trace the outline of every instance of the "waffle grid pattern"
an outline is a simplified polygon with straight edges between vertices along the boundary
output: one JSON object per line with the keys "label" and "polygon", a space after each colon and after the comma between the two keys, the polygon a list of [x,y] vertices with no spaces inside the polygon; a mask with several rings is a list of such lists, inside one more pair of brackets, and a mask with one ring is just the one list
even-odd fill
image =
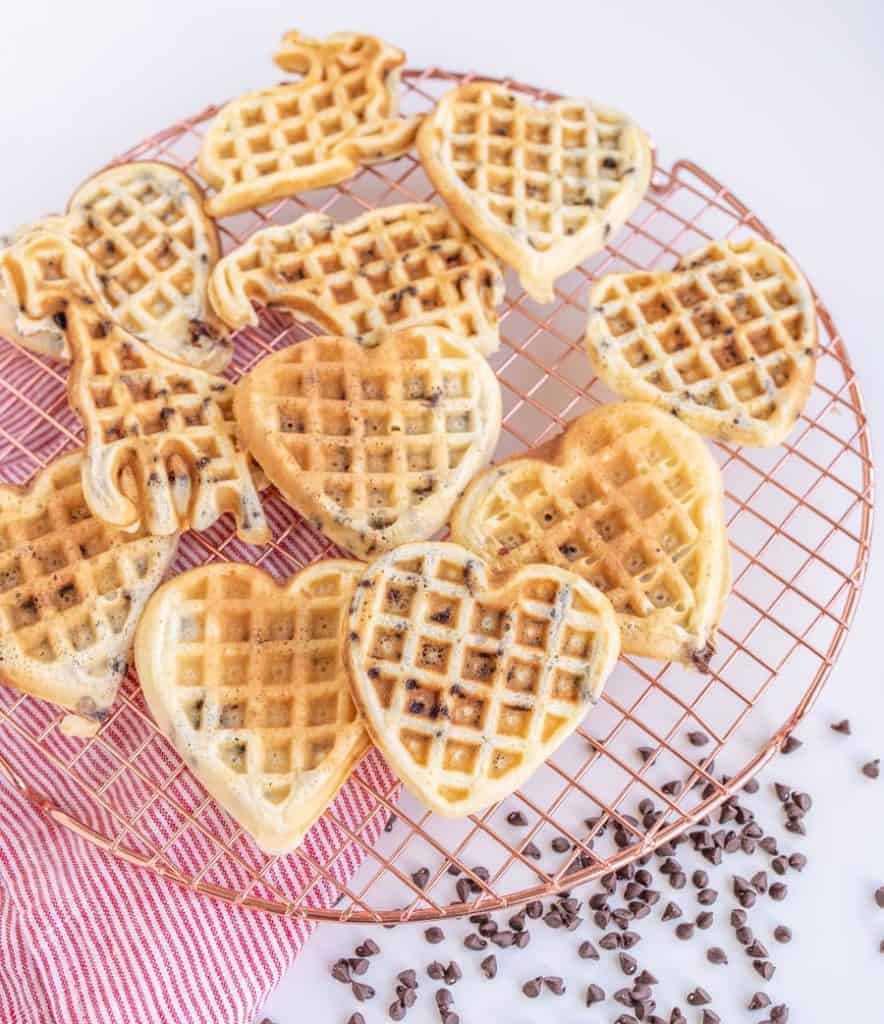
{"label": "waffle grid pattern", "polygon": [[282,306],[308,318],[330,333],[339,333],[368,345],[377,344],[387,333],[418,325],[440,326],[474,342],[486,355],[497,348],[497,307],[504,294],[499,266],[443,208],[426,204],[410,204],[368,214],[339,226],[322,216],[308,217],[289,227],[268,229],[252,237],[251,243],[227,257],[214,274],[213,293],[222,312],[235,328],[257,319],[250,304]]}
{"label": "waffle grid pattern", "polygon": [[628,146],[621,120],[592,105],[567,100],[538,112],[497,89],[478,86],[451,108],[452,135],[443,141],[441,159],[452,166],[459,177],[491,214],[510,227],[526,232],[532,247],[543,252],[561,239],[584,230],[590,224],[603,224],[608,206],[620,192],[622,178],[635,172],[636,155]]}
{"label": "waffle grid pattern", "polygon": [[[372,808],[358,827],[348,829],[332,807],[326,818],[359,841],[378,812],[397,821],[377,843],[364,842],[365,869],[345,886],[340,904],[325,911],[309,908],[309,899],[334,881],[339,851],[323,857],[297,853],[303,885],[282,884],[270,858],[256,858],[242,832],[224,819],[148,720],[135,680],[127,677],[111,716],[96,737],[73,744],[61,737],[55,710],[0,686],[0,734],[42,755],[64,775],[68,791],[88,801],[88,811],[72,797],[51,793],[52,816],[73,828],[103,816],[92,841],[206,895],[260,910],[338,920],[390,922],[438,918],[518,903],[602,875],[672,837],[718,805],[775,755],[786,732],[801,721],[830,673],[851,624],[867,564],[873,504],[873,462],[860,389],[842,338],[823,301],[817,300],[820,340],[816,379],[804,413],[786,443],[775,451],[712,446],[724,474],[734,584],[711,673],[705,676],[630,658],[622,659],[590,718],[532,783],[501,805],[454,828],[358,774],[352,782]],[[721,182],[688,161],[658,168],[646,199],[604,250],[558,282],[555,305],[540,309],[514,284],[501,311],[501,350],[491,358],[504,394],[504,426],[496,459],[541,444],[560,431],[567,420],[612,397],[591,374],[583,348],[587,287],[604,272],[663,269],[713,239],[757,233],[775,242],[769,228]],[[24,482],[62,448],[75,445],[82,436],[66,403],[63,373],[29,353],[0,341],[0,459],[6,479]],[[220,222],[220,232],[228,250],[259,229],[315,211],[341,221],[387,203],[429,201],[434,194],[413,154],[408,154],[392,165],[368,167],[339,188],[272,204],[243,220]],[[335,550],[271,493],[264,498],[274,539],[262,550],[243,545],[228,522],[182,540],[177,567],[242,558],[271,568],[279,579]],[[142,142],[120,159],[161,159],[192,172],[212,108]],[[233,374],[246,372],[267,354],[303,335],[287,317],[270,310],[258,328],[240,332]],[[402,103],[407,114],[423,114],[446,91],[470,77],[432,69],[405,74]],[[781,726],[760,742],[744,725],[755,707]],[[38,786],[6,744],[0,771]],[[686,730],[701,728],[712,738],[700,756],[682,739]],[[664,812],[647,827],[636,814],[636,804],[648,797]],[[535,103],[557,99],[553,92],[502,82]],[[465,903],[454,893],[450,865],[475,886]],[[505,824],[506,813],[519,809],[530,823],[517,834]],[[545,852],[552,836],[567,838],[571,851],[554,857]],[[412,882],[410,871],[429,863],[431,876],[422,890]],[[204,850],[203,868],[189,871],[184,850]],[[141,729],[139,743],[122,743],[117,730],[125,725]],[[612,829],[621,829],[629,845],[620,849],[609,841]],[[677,797],[660,788],[672,777],[683,783]],[[545,851],[541,862],[524,854],[530,842]],[[634,756],[639,744],[652,751],[646,762]],[[490,867],[488,879],[475,874],[479,862]]]}
{"label": "waffle grid pattern", "polygon": [[[579,707],[587,705],[586,662],[580,659],[592,650],[599,619],[564,587],[543,579],[525,581],[515,602],[511,593],[474,597],[486,589],[473,561],[456,561],[434,551],[410,563],[394,559],[375,580],[371,604],[360,620],[372,623],[370,632],[359,639],[361,654],[375,688],[377,705],[419,769],[428,774],[428,786],[453,803],[467,795],[469,787],[504,778],[558,733]],[[509,603],[518,603],[515,616],[508,614]]]}
{"label": "waffle grid pattern", "polygon": [[[793,382],[797,373],[796,356],[814,354],[812,313],[797,286],[783,277],[764,250],[755,245],[737,246],[715,243],[687,262],[687,278],[677,274],[667,279],[641,273],[613,275],[594,288],[591,300],[601,325],[638,378],[679,402],[684,396],[724,417],[757,420],[763,425],[777,409],[777,396]],[[600,340],[591,323],[589,335],[591,350]]]}

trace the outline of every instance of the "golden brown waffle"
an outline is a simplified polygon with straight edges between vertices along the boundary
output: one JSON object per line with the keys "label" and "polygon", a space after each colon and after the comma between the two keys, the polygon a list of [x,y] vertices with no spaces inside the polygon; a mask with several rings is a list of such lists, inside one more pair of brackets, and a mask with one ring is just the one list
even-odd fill
{"label": "golden brown waffle", "polygon": [[124,673],[139,614],[174,557],[178,535],[161,538],[115,530],[93,516],[85,502],[81,484],[82,449],[55,459],[33,479],[28,488],[0,486],[0,676],[4,681],[32,695],[54,702],[98,723],[107,716]]}
{"label": "golden brown waffle", "polygon": [[479,351],[487,355],[499,347],[497,306],[504,298],[503,278],[496,260],[472,239],[447,211],[434,205],[412,203],[370,211],[342,225],[321,214],[307,214],[292,224],[262,229],[218,263],[210,281],[210,294],[213,307],[232,330],[259,323],[254,306],[284,308],[330,333],[349,337],[369,347],[379,342],[391,332],[418,325],[440,326],[475,345]]}
{"label": "golden brown waffle", "polygon": [[[224,368],[232,356],[232,346],[224,328],[209,306],[207,291],[209,276],[221,252],[214,222],[203,212],[203,193],[192,179],[178,169],[158,162],[135,162],[110,167],[89,179],[72,195],[65,217],[50,217],[21,229],[10,241],[15,241],[35,231],[62,231],[89,253],[96,266],[100,294],[109,316],[136,337],[191,365],[215,372]],[[64,331],[55,321],[33,321],[9,301],[13,288],[0,281],[0,331],[32,351],[64,361],[70,357]]]}
{"label": "golden brown waffle", "polygon": [[553,566],[525,566],[492,590],[486,566],[474,553],[451,543],[415,543],[393,550],[370,566],[355,592],[350,617],[349,667],[355,695],[375,743],[408,788],[431,810],[447,816],[461,816],[479,811],[515,790],[574,731],[598,697],[619,653],[619,631],[609,600],[580,577]]}
{"label": "golden brown waffle", "polygon": [[62,234],[40,233],[30,235],[3,253],[0,262],[7,279],[15,282],[16,300],[31,318],[54,317],[65,330],[72,357],[67,396],[85,425],[87,457],[82,475],[85,498],[93,513],[112,526],[131,530],[142,523],[151,534],[168,535],[187,528],[205,530],[226,512],[234,513],[241,538],[258,544],[270,535],[250,472],[247,453],[240,445],[233,416],[233,387],[228,381],[186,365],[151,348],[109,320],[93,288],[95,268],[88,254]]}
{"label": "golden brown waffle", "polygon": [[429,177],[452,211],[485,246],[518,272],[524,289],[538,302],[552,302],[554,280],[597,251],[620,229],[641,201],[649,183],[653,160],[648,139],[636,123],[618,111],[582,100],[565,99],[538,108],[497,83],[477,81],[456,87],[443,97],[421,127],[417,147]]}
{"label": "golden brown waffle", "polygon": [[605,383],[625,397],[653,403],[704,434],[749,445],[770,446],[785,440],[806,402],[814,379],[817,332],[814,302],[809,285],[791,259],[771,243],[756,237],[737,241],[714,241],[684,258],[673,271],[617,273],[603,277],[592,287],[586,345],[593,367]]}
{"label": "golden brown waffle", "polygon": [[148,706],[157,723],[214,798],[226,808],[268,854],[290,852],[330,802],[369,743],[364,726],[352,700],[342,655],[347,609],[364,566],[357,562],[337,560],[312,564],[280,588],[264,570],[238,563],[212,564],[183,573],[164,585],[153,597],[138,627],[135,652],[137,669]]}
{"label": "golden brown waffle", "polygon": [[730,579],[728,551],[723,516],[723,488],[718,466],[700,437],[672,417],[644,403],[607,404],[574,420],[559,437],[533,452],[510,459],[476,477],[453,512],[451,523],[452,539],[482,555],[494,572],[508,574],[529,563],[544,562],[572,570],[607,595],[617,614],[625,653],[680,661],[706,672]]}
{"label": "golden brown waffle", "polygon": [[296,31],[287,33],[274,59],[283,70],[301,75],[300,81],[245,94],[224,107],[210,124],[200,149],[199,166],[203,177],[219,191],[206,202],[212,216],[223,216],[312,189],[332,185],[349,177],[363,164],[376,163],[396,157],[411,147],[419,121],[397,117],[399,70],[405,59],[403,52],[373,36],[345,32],[332,34],[325,40],[313,40]]}
{"label": "golden brown waffle", "polygon": [[265,358],[238,385],[233,409],[249,450],[290,504],[340,545],[363,558],[411,540],[428,538],[444,525],[452,505],[469,480],[491,458],[501,426],[500,385],[484,358],[470,345],[437,328],[423,327],[392,335],[376,347],[367,349],[346,338],[320,337],[307,340]]}

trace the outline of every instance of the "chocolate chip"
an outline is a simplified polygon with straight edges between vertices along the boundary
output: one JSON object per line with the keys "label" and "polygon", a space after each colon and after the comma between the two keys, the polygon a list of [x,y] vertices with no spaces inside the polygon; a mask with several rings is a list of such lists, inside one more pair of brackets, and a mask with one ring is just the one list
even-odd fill
{"label": "chocolate chip", "polygon": [[360,957],[361,958],[349,958],[347,962],[349,966],[351,973],[360,976],[364,975],[367,972],[369,965],[368,959]]}
{"label": "chocolate chip", "polygon": [[337,981],[344,984],[349,984],[351,980],[349,964],[345,959],[340,959],[332,965],[330,972],[331,976]]}
{"label": "chocolate chip", "polygon": [[435,994],[435,1001],[438,1009],[444,1013],[453,1005],[453,997],[450,991],[446,988],[439,988]]}
{"label": "chocolate chip", "polygon": [[682,911],[678,904],[671,901],[667,903],[661,916],[661,920],[665,922],[682,917]]}
{"label": "chocolate chip", "polygon": [[686,884],[686,876],[683,872],[677,871],[670,874],[669,878],[670,886],[676,890],[680,890],[684,888]]}
{"label": "chocolate chip", "polygon": [[733,927],[739,927],[746,923],[747,916],[744,910],[735,909],[731,911],[730,918],[730,922]]}
{"label": "chocolate chip", "polygon": [[495,955],[490,954],[481,961],[480,967],[485,977],[489,979],[496,977],[498,968],[497,961]]}
{"label": "chocolate chip", "polygon": [[455,961],[451,961],[445,971],[444,978],[446,984],[450,986],[456,984],[462,977],[462,971],[459,964]]}
{"label": "chocolate chip", "polygon": [[532,919],[537,919],[541,917],[543,913],[543,903],[537,899],[526,904],[525,911],[528,917]]}
{"label": "chocolate chip", "polygon": [[637,747],[637,752],[641,760],[645,763],[653,756],[654,752],[653,748],[645,746]]}
{"label": "chocolate chip", "polygon": [[354,1012],[348,1019],[347,1024],[365,1024],[365,1019],[362,1014],[358,1012]]}
{"label": "chocolate chip", "polygon": [[525,827],[528,823],[526,816],[520,811],[516,810],[509,813],[506,818],[507,823],[515,827]]}
{"label": "chocolate chip", "polygon": [[775,965],[769,961],[753,960],[753,966],[757,973],[766,981],[771,980],[776,970]]}
{"label": "chocolate chip", "polygon": [[434,980],[441,980],[444,978],[445,970],[444,965],[438,961],[433,961],[427,966],[426,970],[429,977]]}
{"label": "chocolate chip", "polygon": [[803,870],[807,863],[807,859],[805,855],[799,852],[790,855],[788,859],[788,863],[790,867],[799,872]]}
{"label": "chocolate chip", "polygon": [[638,965],[636,959],[629,954],[621,952],[619,955],[619,961],[620,967],[624,974],[628,976],[632,976],[636,973]]}
{"label": "chocolate chip", "polygon": [[612,932],[604,935],[598,942],[602,949],[609,951],[619,948],[622,944],[622,941],[620,937],[617,933]]}
{"label": "chocolate chip", "polygon": [[771,1003],[770,997],[762,991],[757,991],[751,998],[747,1006],[748,1010],[756,1010],[768,1007]]}
{"label": "chocolate chip", "polygon": [[834,723],[829,727],[836,732],[845,735],[851,735],[851,728],[849,720],[846,718]]}
{"label": "chocolate chip", "polygon": [[709,736],[704,732],[698,730],[696,731],[687,732],[687,737],[692,746],[697,747],[703,747],[709,743]]}
{"label": "chocolate chip", "polygon": [[700,904],[704,906],[708,906],[713,904],[717,901],[718,893],[716,890],[709,888],[704,888],[697,895],[697,899]]}
{"label": "chocolate chip", "polygon": [[759,844],[763,850],[772,855],[776,855],[778,851],[778,846],[775,837],[771,836],[766,836],[761,839],[760,844]]}
{"label": "chocolate chip", "polygon": [[777,882],[770,886],[769,894],[772,899],[776,901],[783,901],[787,896],[788,892],[788,888],[786,884],[781,882]]}
{"label": "chocolate chip", "polygon": [[716,1012],[708,1009],[703,1011],[701,1024],[720,1024],[721,1018]]}
{"label": "chocolate chip", "polygon": [[424,889],[429,879],[430,875],[429,869],[425,867],[422,867],[411,874],[411,878],[414,884],[420,889]]}
{"label": "chocolate chip", "polygon": [[598,960],[599,956],[598,950],[596,948],[589,940],[584,940],[578,948],[578,954],[581,959]]}
{"label": "chocolate chip", "polygon": [[369,938],[355,948],[354,952],[359,957],[370,957],[376,955],[381,952],[380,948],[374,940]]}
{"label": "chocolate chip", "polygon": [[773,1024],[787,1024],[789,1017],[789,1010],[787,1004],[779,1004],[772,1007],[770,1011],[770,1019]]}
{"label": "chocolate chip", "polygon": [[874,759],[864,764],[861,769],[863,775],[870,779],[878,779],[880,772],[880,759]]}
{"label": "chocolate chip", "polygon": [[541,977],[536,977],[524,983],[522,987],[522,991],[525,996],[529,998],[537,998],[540,994],[542,988],[543,978]]}
{"label": "chocolate chip", "polygon": [[756,938],[746,949],[747,955],[755,959],[765,959],[769,957],[769,952],[762,942]]}
{"label": "chocolate chip", "polygon": [[752,874],[751,883],[756,892],[761,893],[765,893],[768,888],[768,880],[766,872],[762,870]]}
{"label": "chocolate chip", "polygon": [[786,786],[778,782],[774,782],[774,788],[777,796],[781,803],[785,803],[790,799],[791,793],[790,789]]}
{"label": "chocolate chip", "polygon": [[388,1011],[390,1019],[397,1021],[402,1021],[406,1015],[406,1008],[400,1000],[395,1000],[390,1006]]}
{"label": "chocolate chip", "polygon": [[757,793],[760,787],[757,779],[752,778],[745,783],[743,787],[744,792],[751,795]]}
{"label": "chocolate chip", "polygon": [[471,951],[477,951],[485,949],[487,946],[487,941],[475,933],[469,933],[464,940],[464,946]]}
{"label": "chocolate chip", "polygon": [[516,933],[514,944],[518,949],[523,949],[530,943],[530,932],[526,931]]}
{"label": "chocolate chip", "polygon": [[605,1000],[606,994],[604,990],[598,985],[593,983],[588,986],[586,996],[586,1006],[590,1007]]}
{"label": "chocolate chip", "polygon": [[353,994],[356,999],[361,1002],[372,999],[375,994],[375,990],[369,985],[359,982],[353,982],[351,988]]}
{"label": "chocolate chip", "polygon": [[621,937],[623,948],[628,949],[632,948],[641,941],[641,937],[638,933],[628,930],[622,933]]}
{"label": "chocolate chip", "polygon": [[552,840],[550,845],[554,852],[561,853],[567,852],[571,849],[571,845],[568,840],[561,836],[557,836]]}
{"label": "chocolate chip", "polygon": [[444,941],[445,935],[442,929],[437,926],[431,926],[425,930],[424,935],[426,941],[431,944],[438,944]]}
{"label": "chocolate chip", "polygon": [[744,925],[736,929],[736,937],[739,942],[745,946],[747,946],[754,941],[754,931],[748,926]]}
{"label": "chocolate chip", "polygon": [[703,889],[707,887],[709,879],[708,872],[698,869],[693,872],[691,878],[692,882],[696,888]]}
{"label": "chocolate chip", "polygon": [[644,968],[637,977],[636,982],[639,984],[651,986],[659,983],[658,980],[651,972]]}
{"label": "chocolate chip", "polygon": [[678,925],[675,930],[675,933],[678,938],[683,940],[687,940],[693,937],[695,927],[693,923],[687,922],[683,922]]}
{"label": "chocolate chip", "polygon": [[689,1005],[697,1007],[705,1005],[711,1002],[711,995],[703,988],[698,986],[691,992],[687,995],[686,1000]]}
{"label": "chocolate chip", "polygon": [[803,746],[803,742],[795,737],[790,735],[786,739],[782,746],[781,751],[782,753],[787,755],[797,750]]}
{"label": "chocolate chip", "polygon": [[787,943],[791,941],[792,935],[792,930],[787,926],[783,925],[779,925],[775,927],[773,934],[776,940],[781,943]]}
{"label": "chocolate chip", "polygon": [[556,995],[561,995],[565,993],[566,987],[563,979],[558,976],[546,976],[543,980],[547,989]]}
{"label": "chocolate chip", "polygon": [[777,856],[772,860],[771,865],[772,870],[779,875],[783,875],[786,873],[788,862],[786,858],[781,856]]}
{"label": "chocolate chip", "polygon": [[696,926],[702,930],[706,930],[711,927],[714,922],[714,913],[706,911],[699,914],[696,919]]}
{"label": "chocolate chip", "polygon": [[712,947],[707,950],[706,957],[711,964],[718,965],[725,965],[729,962],[727,956],[724,950],[719,947]]}
{"label": "chocolate chip", "polygon": [[529,859],[540,860],[541,856],[541,852],[534,842],[528,842],[522,849],[522,854]]}

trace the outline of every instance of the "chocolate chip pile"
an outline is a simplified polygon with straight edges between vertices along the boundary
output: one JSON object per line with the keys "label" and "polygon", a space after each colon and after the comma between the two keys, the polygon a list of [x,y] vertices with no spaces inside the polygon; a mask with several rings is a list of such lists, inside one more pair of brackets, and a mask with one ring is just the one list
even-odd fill
{"label": "chocolate chip pile", "polygon": [[[662,923],[672,922],[672,935],[683,942],[700,941],[720,913],[725,916],[746,959],[737,965],[722,947],[711,945],[704,950],[712,981],[718,971],[749,970],[759,988],[746,1000],[747,1019],[760,1024],[788,1024],[789,1006],[768,994],[776,976],[775,945],[792,942],[792,929],[782,920],[758,935],[753,927],[752,912],[766,901],[768,914],[786,901],[808,858],[792,845],[806,835],[813,800],[808,793],[774,781],[773,789],[783,814],[778,829],[765,827],[747,802],[761,787],[752,779],[694,827],[633,862],[603,876],[577,896],[566,890],[545,901],[533,900],[515,911],[472,914],[467,920],[427,926],[422,933],[428,956],[384,983],[382,997],[392,998],[385,1015],[400,1022],[421,998],[434,1001],[441,1024],[461,1024],[453,990],[466,972],[475,972],[490,982],[505,980],[529,1001],[560,997],[577,988],[585,1006],[611,1010],[611,1024],[720,1024],[712,992],[699,983],[683,994],[682,1005],[658,1005],[659,979],[640,952],[642,920],[655,914]],[[610,959],[625,981],[611,992],[583,976],[578,983],[560,975],[534,975],[516,952],[527,947],[536,926],[557,930],[573,949],[575,974],[578,962]],[[381,951],[374,939],[367,939],[331,966],[331,977],[350,988],[356,1003],[376,998],[376,988],[362,980]],[[637,804],[638,819],[647,830],[663,814],[648,797]],[[727,860],[734,855],[753,858],[759,867],[746,875],[731,872]],[[618,825],[587,819],[587,828],[621,830],[614,842],[623,847],[631,838]],[[453,886],[459,902],[478,890],[474,881],[461,876]],[[521,811],[512,811],[505,820],[514,831],[529,826]],[[411,874],[416,886],[424,888],[431,876],[428,868],[420,867]],[[550,841],[551,851],[562,854],[572,848],[563,836]],[[449,948],[459,942],[461,960],[439,955],[439,947]],[[797,738],[788,737],[781,752],[788,755],[803,746]],[[877,778],[877,760],[859,767],[864,776]],[[845,720],[832,724],[834,732],[850,736],[850,724]],[[673,796],[681,792],[682,784],[675,780],[660,787]],[[697,731],[688,737],[693,746],[705,746],[706,735]],[[490,873],[481,865],[471,868],[475,876],[487,881]],[[358,1009],[348,1019],[346,1024],[366,1024]],[[884,884],[873,895],[878,906],[884,908]],[[499,966],[497,951],[506,951],[505,958]],[[460,872],[453,865],[448,872],[456,877]],[[540,848],[528,856],[543,857]]]}

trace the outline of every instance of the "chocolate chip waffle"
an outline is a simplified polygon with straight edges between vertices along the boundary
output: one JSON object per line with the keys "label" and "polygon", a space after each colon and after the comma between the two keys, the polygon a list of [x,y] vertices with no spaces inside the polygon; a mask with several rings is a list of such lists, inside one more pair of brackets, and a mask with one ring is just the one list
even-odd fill
{"label": "chocolate chip waffle", "polygon": [[771,243],[753,236],[739,241],[714,241],[682,259],[674,270],[606,275],[592,287],[586,345],[591,362],[602,380],[622,396],[655,404],[704,434],[748,445],[771,446],[784,441],[806,402],[814,379],[817,332],[814,301],[810,287],[792,260]]}
{"label": "chocolate chip waffle", "polygon": [[258,544],[270,536],[250,471],[247,454],[239,444],[233,413],[233,386],[227,381],[167,357],[109,321],[93,287],[95,268],[88,254],[62,234],[33,233],[3,253],[0,262],[7,279],[16,283],[16,301],[32,319],[52,317],[62,325],[73,357],[68,382],[68,399],[84,423],[87,439],[83,478],[84,495],[92,512],[110,525],[129,530],[142,524],[151,534],[168,535],[187,528],[205,530],[226,512],[234,513],[241,538]]}
{"label": "chocolate chip waffle", "polygon": [[300,81],[248,93],[225,106],[213,120],[203,140],[199,158],[200,172],[218,192],[206,202],[212,216],[224,216],[277,199],[336,183],[348,178],[361,166],[394,158],[412,146],[419,120],[397,118],[399,70],[406,58],[402,51],[373,36],[343,32],[330,35],[325,41],[313,40],[294,30],[285,35],[274,60],[283,70],[301,75]]}
{"label": "chocolate chip waffle", "polygon": [[487,355],[499,347],[497,308],[504,295],[503,277],[495,259],[476,243],[446,210],[430,204],[412,203],[370,211],[342,225],[321,214],[307,214],[292,224],[261,229],[217,264],[210,283],[211,303],[232,330],[259,323],[255,306],[284,308],[327,332],[355,339],[365,346],[375,345],[392,332],[418,325],[443,326]]}
{"label": "chocolate chip waffle", "polygon": [[606,594],[618,615],[624,652],[666,660],[676,660],[706,671],[714,649],[714,637],[730,582],[728,550],[723,517],[723,487],[718,467],[700,436],[673,418],[645,403],[608,404],[575,419],[559,437],[536,451],[512,458],[476,477],[452,513],[452,539],[485,557],[494,573],[508,574],[529,563],[544,562],[571,570]]}
{"label": "chocolate chip waffle", "polygon": [[351,607],[347,653],[354,693],[373,739],[407,787],[432,811],[451,817],[476,813],[515,790],[574,731],[598,697],[619,653],[619,631],[609,600],[580,577],[554,566],[528,565],[492,588],[484,562],[462,546],[443,543],[415,543],[394,550],[371,565],[357,587]]}
{"label": "chocolate chip waffle", "polygon": [[[203,193],[192,179],[174,167],[156,162],[133,162],[108,168],[87,180],[71,197],[66,216],[48,218],[19,230],[10,242],[36,231],[61,231],[89,253],[96,267],[100,295],[110,318],[150,345],[191,365],[216,373],[225,367],[232,356],[232,346],[221,323],[210,309],[207,293],[209,276],[220,254],[216,225],[203,213]],[[10,299],[13,289],[0,282],[0,331],[28,349],[55,359],[69,360],[70,354],[63,328],[50,318],[45,322],[31,320]]]}
{"label": "chocolate chip waffle", "polygon": [[177,575],[154,595],[138,627],[135,652],[138,673],[148,706],[158,725],[212,795],[269,854],[290,852],[333,798],[369,742],[351,696],[341,651],[347,612],[355,584],[365,567],[361,563],[336,560],[315,563],[279,587],[266,572],[247,564],[215,563]]}
{"label": "chocolate chip waffle", "polygon": [[615,110],[582,100],[565,99],[537,108],[500,85],[479,81],[460,85],[445,95],[425,120],[418,135],[418,149],[426,171],[443,199],[467,228],[503,262],[515,268],[528,295],[541,303],[554,300],[554,280],[597,251],[619,230],[639,204],[649,184],[653,160],[647,137],[635,122]]}
{"label": "chocolate chip waffle", "polygon": [[126,533],[112,528],[95,517],[86,505],[81,485],[82,449],[56,459],[35,476],[28,488],[0,486],[0,679],[27,693],[54,702],[96,723],[106,718],[127,667],[128,654],[140,612],[174,557],[178,536],[150,537],[142,531]]}
{"label": "chocolate chip waffle", "polygon": [[496,444],[501,422],[500,386],[486,361],[471,345],[438,328],[423,327],[391,335],[377,347],[367,349],[346,338],[314,337],[265,358],[238,384],[234,405],[235,417],[250,452],[290,504],[337,543],[358,556],[367,557],[410,540],[428,538],[444,525],[452,504],[474,474],[488,462]]}

